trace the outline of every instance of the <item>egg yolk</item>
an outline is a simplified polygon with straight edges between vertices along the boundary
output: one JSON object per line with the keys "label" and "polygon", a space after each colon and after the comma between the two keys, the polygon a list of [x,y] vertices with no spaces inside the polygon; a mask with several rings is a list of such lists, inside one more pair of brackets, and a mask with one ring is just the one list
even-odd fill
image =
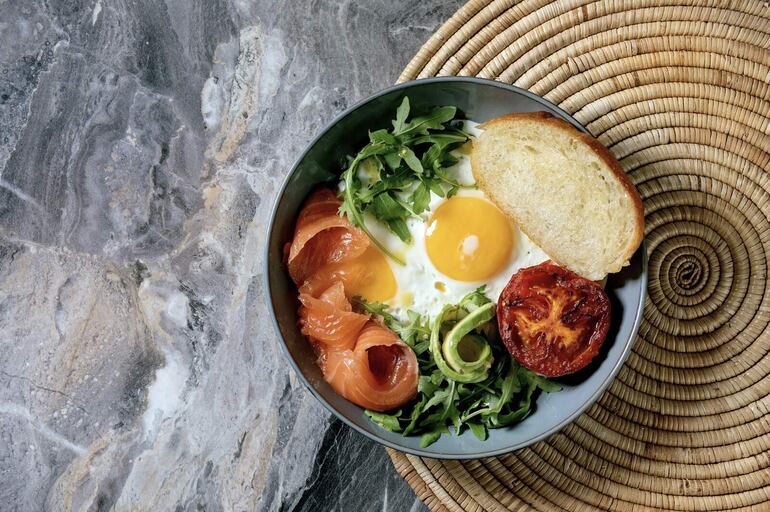
{"label": "egg yolk", "polygon": [[438,207],[430,218],[425,238],[427,254],[438,271],[453,279],[461,281],[479,281],[493,276],[509,262],[513,244],[513,234],[511,222],[496,206],[482,198],[463,196],[456,196],[447,200]]}
{"label": "egg yolk", "polygon": [[370,246],[363,254],[354,260],[355,264],[362,266],[365,270],[362,274],[363,278],[347,283],[347,290],[350,296],[359,296],[370,302],[381,302],[389,300],[395,296],[397,289],[397,284],[393,272],[384,255],[375,246]]}

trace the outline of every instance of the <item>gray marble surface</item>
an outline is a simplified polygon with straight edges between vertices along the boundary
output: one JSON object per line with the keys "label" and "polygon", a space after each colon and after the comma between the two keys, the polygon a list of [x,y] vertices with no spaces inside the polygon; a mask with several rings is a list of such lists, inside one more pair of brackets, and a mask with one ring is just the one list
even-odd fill
{"label": "gray marble surface", "polygon": [[0,0],[0,449],[0,510],[51,510],[418,510],[424,507],[394,471],[383,449],[333,420],[303,388],[285,364],[266,311],[261,260],[267,218],[277,187],[298,153],[327,120],[353,102],[393,82],[416,50],[462,2],[441,0],[294,1],[250,0]]}

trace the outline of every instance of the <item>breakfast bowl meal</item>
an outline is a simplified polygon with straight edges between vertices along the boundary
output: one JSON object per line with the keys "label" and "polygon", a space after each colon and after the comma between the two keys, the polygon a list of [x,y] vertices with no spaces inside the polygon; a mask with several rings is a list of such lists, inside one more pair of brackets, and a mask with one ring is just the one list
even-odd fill
{"label": "breakfast bowl meal", "polygon": [[610,384],[630,351],[639,326],[646,289],[646,258],[643,245],[643,211],[638,192],[612,155],[569,115],[534,94],[505,84],[475,78],[447,77],[414,81],[389,88],[352,107],[331,123],[311,144],[292,169],[278,195],[269,224],[265,274],[270,309],[289,363],[311,392],[337,417],[373,440],[405,452],[435,458],[480,458],[519,449],[558,431],[591,405]]}

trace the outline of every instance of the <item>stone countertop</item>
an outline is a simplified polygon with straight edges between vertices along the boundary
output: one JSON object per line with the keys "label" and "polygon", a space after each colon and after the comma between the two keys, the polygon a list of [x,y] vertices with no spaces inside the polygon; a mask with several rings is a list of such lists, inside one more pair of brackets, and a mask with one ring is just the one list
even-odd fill
{"label": "stone countertop", "polygon": [[384,450],[336,421],[303,388],[285,363],[266,310],[261,262],[267,219],[276,189],[303,147],[328,120],[352,103],[393,82],[418,48],[460,5],[460,0],[335,1],[208,0],[202,3],[179,0],[54,0],[43,2],[0,0],[0,363],[0,498],[3,510],[415,510],[425,508],[395,472]]}

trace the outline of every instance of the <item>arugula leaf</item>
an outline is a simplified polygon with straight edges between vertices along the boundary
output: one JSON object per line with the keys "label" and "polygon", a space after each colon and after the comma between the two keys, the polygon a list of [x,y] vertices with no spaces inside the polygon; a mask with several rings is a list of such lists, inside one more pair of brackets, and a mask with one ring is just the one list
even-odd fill
{"label": "arugula leaf", "polygon": [[487,408],[477,410],[469,415],[465,416],[464,421],[477,416],[491,416],[500,413],[505,405],[511,400],[514,392],[519,390],[520,386],[517,379],[515,370],[511,368],[506,376],[498,386],[500,391],[499,395],[490,396],[487,402],[489,404]]}
{"label": "arugula leaf", "polygon": [[419,174],[423,173],[423,167],[421,162],[412,150],[405,146],[403,146],[399,152],[399,156],[401,156],[406,164],[415,172]]}
{"label": "arugula leaf", "polygon": [[557,392],[562,389],[560,385],[540,375],[535,374],[530,372],[532,374],[531,381],[540,389],[548,393]]}
{"label": "arugula leaf", "polygon": [[453,106],[444,106],[442,107],[437,107],[432,110],[426,115],[414,118],[411,122],[405,124],[399,129],[394,130],[394,135],[402,137],[413,134],[428,135],[430,129],[439,130],[444,129],[444,124],[453,119],[456,113],[456,108]]}
{"label": "arugula leaf", "polygon": [[462,424],[461,415],[459,410],[457,407],[457,403],[454,401],[448,406],[446,418],[450,421],[455,430],[455,434],[459,435],[461,430]]}
{"label": "arugula leaf", "polygon": [[426,411],[437,405],[442,405],[446,406],[447,404],[453,397],[454,389],[441,389],[441,390],[434,392],[433,396],[428,401],[424,408]]}
{"label": "arugula leaf", "polygon": [[[392,130],[378,129],[368,133],[369,141],[350,161],[342,176],[343,184],[341,198],[340,215],[346,215],[352,224],[361,229],[383,253],[402,265],[406,263],[375,238],[365,222],[364,213],[370,212],[367,222],[374,220],[382,222],[405,243],[410,243],[412,239],[406,220],[425,211],[430,202],[430,193],[444,197],[451,196],[462,186],[449,177],[445,167],[453,165],[457,160],[449,153],[456,147],[468,140],[468,135],[450,124],[457,112],[455,107],[448,106],[432,108],[427,114],[409,119],[411,109],[408,97],[404,97],[396,112]],[[368,169],[362,178],[359,174],[360,168],[374,166],[377,172]]]}
{"label": "arugula leaf", "polygon": [[404,242],[411,242],[411,234],[404,219],[411,214],[407,208],[389,192],[385,192],[375,196],[371,203],[371,207],[373,214],[385,222],[389,229],[400,238]]}
{"label": "arugula leaf", "polygon": [[366,410],[365,413],[371,420],[383,428],[396,433],[402,430],[397,417],[401,415],[401,411],[391,414],[389,414]]}
{"label": "arugula leaf", "polygon": [[418,392],[421,393],[427,397],[433,396],[438,387],[428,376],[423,375],[419,377],[418,384]]}
{"label": "arugula leaf", "polygon": [[440,146],[434,143],[422,156],[421,164],[424,169],[430,169],[435,171],[435,168],[440,166],[439,158],[441,157],[441,152],[442,150]]}
{"label": "arugula leaf", "polygon": [[412,144],[421,144],[430,143],[442,149],[451,144],[458,143],[465,143],[468,139],[468,135],[463,131],[456,129],[449,129],[441,133],[434,133],[413,139]]}
{"label": "arugula leaf", "polygon": [[420,447],[425,448],[434,443],[441,437],[441,435],[449,432],[447,426],[442,424],[437,426],[432,430],[422,435],[420,439]]}
{"label": "arugula leaf", "polygon": [[381,317],[386,326],[392,330],[397,331],[401,328],[399,320],[388,311],[388,306],[385,304],[377,302],[367,302],[359,297],[353,297],[352,303],[359,308],[373,315]]}
{"label": "arugula leaf", "polygon": [[399,237],[402,241],[407,242],[411,242],[411,233],[409,230],[408,226],[404,220],[399,218],[387,221],[387,225],[390,230]]}
{"label": "arugula leaf", "polygon": [[388,167],[393,171],[397,171],[399,168],[402,160],[402,156],[398,150],[394,150],[383,154],[383,159]]}
{"label": "arugula leaf", "polygon": [[392,135],[385,129],[381,129],[373,132],[369,132],[369,138],[371,143],[381,143],[385,144],[389,146],[394,146],[398,143],[396,138]]}
{"label": "arugula leaf", "polygon": [[409,114],[410,108],[410,103],[408,97],[404,97],[401,104],[397,109],[396,114],[396,119],[392,122],[395,133],[399,133],[403,131],[405,127],[407,118]]}
{"label": "arugula leaf", "polygon": [[391,192],[384,192],[374,197],[371,203],[372,213],[381,220],[387,221],[395,219],[401,219],[410,214],[393,195]]}
{"label": "arugula leaf", "polygon": [[430,188],[422,181],[413,191],[409,199],[412,204],[413,213],[420,214],[428,208],[430,201]]}
{"label": "arugula leaf", "polygon": [[531,410],[531,402],[536,386],[530,384],[527,388],[524,399],[522,400],[517,408],[506,414],[495,415],[490,418],[494,428],[497,428],[515,423],[523,419]]}
{"label": "arugula leaf", "polygon": [[439,196],[443,197],[446,193],[442,185],[442,180],[435,178],[430,178],[428,179],[424,179],[423,183],[427,185],[431,192]]}
{"label": "arugula leaf", "polygon": [[481,441],[485,441],[487,439],[488,435],[487,429],[481,424],[477,423],[468,423],[469,428],[475,437]]}
{"label": "arugula leaf", "polygon": [[419,342],[414,345],[413,349],[416,355],[419,356],[423,354],[429,350],[429,344],[430,344],[429,340],[426,339]]}
{"label": "arugula leaf", "polygon": [[[447,168],[452,166],[458,163],[459,159],[451,154],[443,151],[439,157],[440,168]],[[434,166],[435,168],[435,163]]]}
{"label": "arugula leaf", "polygon": [[382,148],[377,148],[378,144],[366,146],[351,163],[347,170],[343,174],[345,188],[343,194],[343,200],[338,211],[342,215],[346,215],[352,224],[360,228],[381,251],[404,266],[405,262],[390,251],[380,242],[375,238],[364,223],[363,212],[359,203],[356,199],[356,193],[357,187],[360,187],[360,180],[356,177],[355,173],[361,161],[382,151]]}
{"label": "arugula leaf", "polygon": [[389,192],[396,192],[408,188],[413,182],[412,177],[407,176],[405,172],[399,170],[399,172],[379,178],[381,179],[367,188],[359,191],[358,196],[359,201],[366,206],[372,201],[374,197],[382,193]]}
{"label": "arugula leaf", "polygon": [[409,418],[409,422],[403,431],[403,435],[406,436],[410,434],[414,430],[421,415],[426,401],[425,395],[416,403],[412,412]]}
{"label": "arugula leaf", "polygon": [[484,284],[462,298],[458,306],[467,310],[470,311],[478,307],[483,306],[492,302],[486,295],[486,284]]}
{"label": "arugula leaf", "polygon": [[416,348],[419,342],[420,341],[426,341],[430,334],[430,330],[421,315],[413,311],[409,310],[407,312],[408,322],[402,324],[396,331],[403,340],[414,349],[417,355],[421,354]]}

